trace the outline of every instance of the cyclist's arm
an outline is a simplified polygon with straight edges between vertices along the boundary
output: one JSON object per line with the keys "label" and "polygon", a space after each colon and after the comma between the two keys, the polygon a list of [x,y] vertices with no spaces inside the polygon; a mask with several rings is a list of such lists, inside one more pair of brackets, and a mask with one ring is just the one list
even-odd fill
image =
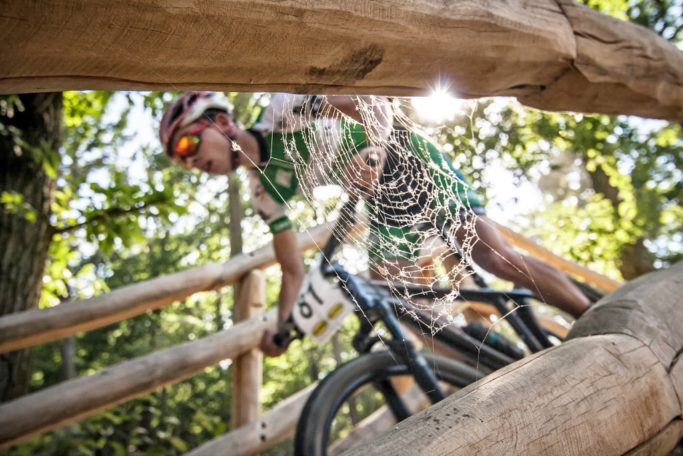
{"label": "cyclist's arm", "polygon": [[252,205],[255,211],[268,226],[273,236],[273,243],[276,259],[281,266],[282,272],[282,283],[279,298],[279,307],[278,318],[280,322],[288,318],[298,295],[304,276],[303,262],[298,248],[296,236],[292,228],[292,224],[287,214],[287,209],[285,205],[275,200],[262,184],[259,177],[259,171],[253,170],[248,174]]}
{"label": "cyclist's arm", "polygon": [[273,235],[273,243],[276,259],[281,266],[282,274],[282,278],[278,304],[278,321],[282,322],[288,318],[291,313],[303,282],[305,273],[302,259],[298,247],[296,236],[291,228]]}
{"label": "cyclist's arm", "polygon": [[[360,123],[364,124],[369,137],[372,143],[378,143],[387,139],[391,131],[393,124],[393,113],[389,102],[386,97],[376,96],[327,96],[324,100],[338,110]],[[366,105],[372,109],[359,111],[357,107]]]}

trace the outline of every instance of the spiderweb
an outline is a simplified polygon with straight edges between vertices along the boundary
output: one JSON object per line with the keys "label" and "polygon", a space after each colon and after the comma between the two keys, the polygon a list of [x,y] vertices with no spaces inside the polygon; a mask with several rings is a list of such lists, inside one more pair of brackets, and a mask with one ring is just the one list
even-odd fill
{"label": "spiderweb", "polygon": [[[472,191],[422,129],[405,114],[406,100],[388,100],[381,97],[353,97],[355,109],[346,109],[353,117],[334,106],[335,99],[285,94],[276,94],[255,128],[265,132],[283,133],[286,158],[293,163],[300,194],[309,201],[314,201],[314,189],[321,186],[338,185],[357,198],[364,200],[371,232],[368,237],[351,237],[345,232],[343,238],[369,254],[372,275],[384,278],[391,284],[415,283],[431,287],[450,285],[450,293],[428,302],[402,287],[392,286],[392,292],[419,310],[428,312],[432,317],[431,331],[436,332],[453,320],[463,304],[458,298],[461,283],[469,275],[472,249],[478,239],[473,226],[477,216],[472,209]],[[367,179],[367,174],[376,175],[376,180]],[[354,220],[345,225],[351,230]]]}

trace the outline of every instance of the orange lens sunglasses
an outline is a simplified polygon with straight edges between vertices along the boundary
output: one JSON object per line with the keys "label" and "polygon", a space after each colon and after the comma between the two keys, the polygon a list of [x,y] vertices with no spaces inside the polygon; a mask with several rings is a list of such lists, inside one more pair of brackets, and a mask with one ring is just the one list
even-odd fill
{"label": "orange lens sunglasses", "polygon": [[211,124],[202,122],[198,124],[196,128],[187,132],[174,143],[171,156],[179,158],[182,160],[192,157],[198,153],[201,143],[201,135]]}

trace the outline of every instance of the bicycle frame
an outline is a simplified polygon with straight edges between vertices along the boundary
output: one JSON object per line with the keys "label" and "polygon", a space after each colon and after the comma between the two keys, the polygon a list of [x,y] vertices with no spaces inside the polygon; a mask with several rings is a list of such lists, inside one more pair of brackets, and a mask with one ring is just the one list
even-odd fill
{"label": "bicycle frame", "polygon": [[[357,306],[356,313],[360,320],[360,328],[353,341],[354,347],[361,355],[370,352],[374,345],[381,341],[402,362],[408,366],[416,382],[432,403],[438,402],[445,397],[435,375],[423,356],[406,336],[401,327],[401,322],[407,323],[422,332],[427,332],[431,326],[432,316],[413,307],[408,303],[392,295],[389,289],[394,288],[400,291],[408,291],[412,296],[434,299],[448,295],[452,290],[446,288],[430,287],[413,284],[401,284],[365,279],[350,273],[338,262],[330,260],[338,246],[343,242],[345,232],[352,223],[356,201],[351,199],[342,208],[329,240],[321,251],[324,261],[320,265],[325,276],[337,276],[342,288],[353,300]],[[526,290],[515,290],[508,292],[495,291],[487,288],[482,290],[460,290],[460,296],[465,300],[474,300],[490,303],[504,316],[532,352],[540,351],[551,344],[527,307],[525,302],[534,295]],[[434,334],[435,339],[465,354],[487,368],[494,370],[511,363],[516,360],[469,335],[459,328],[448,326]],[[384,395],[391,410],[399,421],[410,415],[392,384],[385,380],[375,385]],[[456,243],[446,235],[445,229],[440,229],[441,236],[454,252],[459,255]],[[379,321],[383,324],[390,335],[381,339],[374,330]],[[475,271],[469,270],[476,282],[485,286],[483,279]],[[409,318],[399,319],[400,312],[396,309],[402,309],[411,314]],[[518,306],[513,310],[508,307],[508,301]]]}
{"label": "bicycle frame", "polygon": [[[538,352],[553,345],[546,333],[540,326],[527,305],[527,301],[535,297],[529,290],[515,290],[504,292],[490,289],[485,281],[470,265],[466,264],[467,272],[482,289],[478,290],[464,289],[459,290],[460,297],[465,301],[469,300],[490,303],[506,319],[531,352]],[[329,261],[337,247],[343,242],[346,229],[351,225],[357,200],[351,199],[342,206],[338,220],[333,229],[332,234],[322,251],[323,258]],[[424,297],[434,299],[448,295],[452,290],[448,288],[439,288],[422,286],[417,284],[402,284],[392,283],[392,287],[399,291],[407,291],[416,298]],[[451,236],[446,223],[437,221],[432,224],[451,251],[455,255],[462,261],[462,257],[459,243]],[[376,280],[371,282],[374,286],[387,287],[386,282]],[[508,305],[510,301],[517,307],[511,309]],[[494,363],[500,367],[499,363]]]}

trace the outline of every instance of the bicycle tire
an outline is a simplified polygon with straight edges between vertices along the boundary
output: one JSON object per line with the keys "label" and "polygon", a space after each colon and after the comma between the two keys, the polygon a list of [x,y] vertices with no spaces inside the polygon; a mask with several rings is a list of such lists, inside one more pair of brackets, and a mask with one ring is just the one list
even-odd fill
{"label": "bicycle tire", "polygon": [[[384,350],[363,355],[339,366],[320,382],[304,406],[296,429],[294,454],[298,456],[326,456],[327,452],[330,428],[343,403],[356,392],[378,380],[401,375],[409,375],[408,366],[398,361],[390,351]],[[457,388],[461,388],[483,377],[477,370],[463,363],[430,353],[424,353],[425,358],[434,371],[439,380]]]}

